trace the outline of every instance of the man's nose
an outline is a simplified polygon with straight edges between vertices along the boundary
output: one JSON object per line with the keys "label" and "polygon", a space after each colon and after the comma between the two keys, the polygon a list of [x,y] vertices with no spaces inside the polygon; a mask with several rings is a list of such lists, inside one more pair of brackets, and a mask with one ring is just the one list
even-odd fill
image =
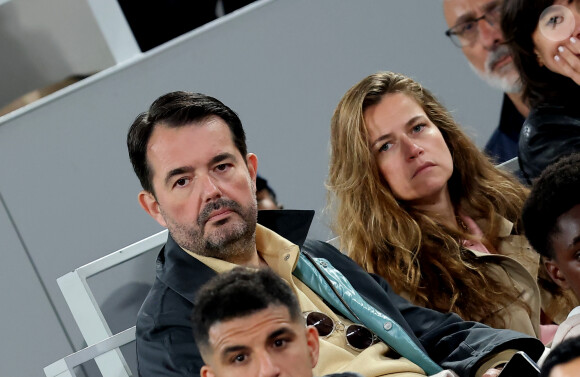
{"label": "man's nose", "polygon": [[486,50],[494,50],[499,44],[503,42],[503,36],[500,29],[499,24],[495,23],[493,25],[489,23],[486,19],[482,19],[478,24],[478,37],[480,42]]}
{"label": "man's nose", "polygon": [[272,357],[268,352],[263,352],[259,357],[259,365],[260,369],[258,377],[276,377],[280,375],[280,368],[276,364]]}
{"label": "man's nose", "polygon": [[221,197],[221,191],[218,186],[218,185],[210,175],[206,175],[201,178],[202,182],[203,196],[203,201],[206,202],[217,199],[217,198]]}

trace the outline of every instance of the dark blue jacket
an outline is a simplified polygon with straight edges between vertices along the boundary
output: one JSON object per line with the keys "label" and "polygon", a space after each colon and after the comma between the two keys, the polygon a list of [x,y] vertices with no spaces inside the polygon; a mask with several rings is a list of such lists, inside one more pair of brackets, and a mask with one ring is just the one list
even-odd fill
{"label": "dark blue jacket", "polygon": [[[477,366],[489,356],[504,349],[522,350],[537,360],[545,348],[537,339],[508,330],[496,330],[475,322],[465,322],[453,314],[444,314],[413,305],[393,292],[387,282],[378,276],[367,273],[354,262],[329,244],[318,241],[304,241],[313,216],[314,211],[262,211],[259,215],[259,222],[299,246],[313,256],[326,259],[346,277],[363,298],[402,326],[410,336],[431,358],[445,369],[452,369],[461,376],[471,376],[477,370]],[[203,362],[194,341],[190,321],[197,291],[201,285],[215,275],[214,271],[186,253],[169,237],[157,260],[157,274],[155,282],[138,315],[137,324],[137,354],[139,375],[143,377],[174,376],[198,376]]]}

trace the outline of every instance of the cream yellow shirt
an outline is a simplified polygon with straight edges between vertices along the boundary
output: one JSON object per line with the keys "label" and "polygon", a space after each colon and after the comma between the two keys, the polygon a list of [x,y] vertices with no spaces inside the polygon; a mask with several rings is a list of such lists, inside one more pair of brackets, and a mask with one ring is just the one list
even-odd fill
{"label": "cream yellow shirt", "polygon": [[[314,369],[314,375],[321,375],[344,372],[356,372],[366,377],[388,376],[393,377],[410,377],[425,376],[424,370],[407,359],[396,356],[384,342],[379,342],[361,352],[354,350],[347,345],[344,331],[334,331],[330,336],[320,339],[320,351],[318,364]],[[299,247],[261,225],[257,225],[256,234],[256,247],[260,256],[271,268],[289,284],[297,297],[302,311],[317,311],[325,313],[335,321],[339,321],[346,325],[351,324],[349,320],[337,315],[323,302],[321,298],[302,282],[291,274],[298,262]],[[213,270],[217,273],[227,272],[238,265],[214,258],[197,255],[190,251],[184,250],[189,254]],[[506,355],[497,362],[506,361]],[[482,375],[481,370],[477,375]]]}

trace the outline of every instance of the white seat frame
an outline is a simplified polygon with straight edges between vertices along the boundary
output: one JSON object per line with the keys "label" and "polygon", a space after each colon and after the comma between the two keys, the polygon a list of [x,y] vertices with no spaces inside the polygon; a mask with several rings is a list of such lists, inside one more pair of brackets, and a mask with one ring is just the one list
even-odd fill
{"label": "white seat frame", "polygon": [[75,367],[84,363],[92,359],[98,360],[101,358],[105,357],[110,353],[114,353],[118,348],[135,340],[135,326],[132,327],[106,339],[91,346],[85,348],[72,354],[67,356],[44,368],[45,375],[48,377],[76,377],[74,370]]}
{"label": "white seat frame", "polygon": [[[97,346],[98,343],[124,333],[130,329],[113,336],[110,329],[86,280],[92,276],[151,251],[158,250],[166,243],[168,231],[164,230],[158,233],[85,265],[57,279],[58,284],[84,339],[88,345]],[[122,354],[118,348],[94,358],[97,365],[103,376],[127,377],[132,375],[130,370]],[[56,364],[55,362],[45,369],[45,373],[48,368]],[[56,373],[49,376],[61,376]],[[133,338],[135,331],[133,326]],[[71,357],[76,354],[66,356]],[[65,359],[60,359],[58,363]]]}
{"label": "white seat frame", "polygon": [[518,157],[515,157],[511,159],[503,162],[503,163],[496,165],[496,167],[505,171],[512,173],[514,173],[518,171],[520,167],[519,166]]}

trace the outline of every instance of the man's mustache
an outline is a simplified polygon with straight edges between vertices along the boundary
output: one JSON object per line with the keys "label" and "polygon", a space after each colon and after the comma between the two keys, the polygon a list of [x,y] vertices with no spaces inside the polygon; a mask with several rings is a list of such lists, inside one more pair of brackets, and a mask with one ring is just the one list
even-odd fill
{"label": "man's mustache", "polygon": [[206,223],[213,212],[222,208],[226,208],[239,214],[242,212],[241,206],[236,202],[232,200],[220,198],[207,204],[202,210],[197,220],[198,226],[202,227]]}

